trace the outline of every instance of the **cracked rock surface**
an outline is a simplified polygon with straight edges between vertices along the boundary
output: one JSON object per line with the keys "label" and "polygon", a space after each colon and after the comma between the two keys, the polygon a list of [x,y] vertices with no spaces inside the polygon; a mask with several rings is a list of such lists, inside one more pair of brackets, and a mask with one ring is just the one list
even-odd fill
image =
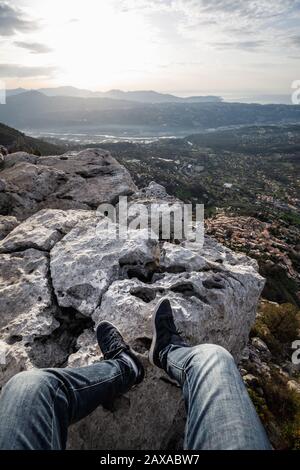
{"label": "cracked rock surface", "polygon": [[[180,390],[168,381],[168,377],[160,370],[149,365],[147,356],[151,341],[151,315],[159,299],[166,295],[172,302],[177,325],[191,344],[211,342],[225,346],[238,361],[247,342],[250,329],[255,319],[257,303],[265,281],[258,273],[256,262],[242,254],[234,253],[207,236],[203,247],[195,242],[170,243],[154,236],[149,240],[141,230],[130,230],[128,239],[114,237],[119,228],[117,224],[111,224],[108,230],[105,218],[97,215],[93,208],[98,201],[111,200],[117,203],[116,196],[134,192],[132,202],[171,200],[162,187],[151,183],[147,189],[137,191],[127,171],[103,150],[90,150],[78,153],[72,152],[59,157],[37,157],[26,154],[5,157],[5,168],[0,174],[0,180],[5,182],[5,191],[0,192],[0,205],[8,195],[11,206],[8,213],[17,215],[22,222],[8,220],[5,236],[0,243],[0,349],[5,352],[5,364],[0,365],[0,387],[17,372],[35,367],[77,367],[91,364],[102,359],[96,341],[94,329],[101,320],[105,319],[115,323],[145,365],[146,371],[145,381],[115,402],[110,411],[100,407],[86,419],[70,428],[68,448],[85,449],[176,449],[182,446],[185,413]],[[63,206],[53,208],[57,201],[63,201]],[[51,208],[40,208],[49,203]],[[35,177],[28,181],[29,173]]]}
{"label": "cracked rock surface", "polygon": [[3,169],[0,174],[0,214],[16,216],[22,221],[42,208],[65,209],[96,209],[103,202],[115,202],[119,195],[130,195],[135,192],[136,188],[128,171],[113,158],[110,153],[99,149],[89,149],[79,152],[69,152],[60,156],[39,157],[22,152],[4,155]]}

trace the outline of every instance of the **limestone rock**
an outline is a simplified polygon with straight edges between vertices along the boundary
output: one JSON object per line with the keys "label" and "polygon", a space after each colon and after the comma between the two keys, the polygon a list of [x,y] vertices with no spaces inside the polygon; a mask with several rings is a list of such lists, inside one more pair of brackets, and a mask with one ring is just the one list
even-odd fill
{"label": "limestone rock", "polygon": [[[9,168],[5,169],[0,173],[1,179],[5,184],[5,193],[1,193],[2,197],[7,197],[6,208],[12,215],[16,215],[21,220],[27,217],[26,215],[31,214],[37,211],[41,202],[57,190],[58,186],[64,181],[64,173],[58,170],[44,166],[37,166],[30,163],[19,163]],[[1,198],[0,200],[0,209],[1,207]]]}
{"label": "limestone rock", "polygon": [[[39,250],[48,251],[62,238],[79,222],[84,223],[92,218],[96,217],[94,212],[90,211],[72,210],[67,211],[46,209],[33,215],[24,222],[16,227],[5,239],[0,242],[0,252],[5,253],[34,248]],[[0,218],[0,230],[1,228],[1,216]],[[5,220],[10,219],[6,216]]]}
{"label": "limestone rock", "polygon": [[122,264],[131,263],[136,268],[155,261],[157,257],[157,241],[145,239],[143,235],[137,231],[133,232],[130,239],[121,239],[116,237],[114,227],[107,230],[105,224],[96,220],[81,226],[77,226],[51,250],[51,271],[54,289],[60,306],[65,307],[73,307],[85,315],[91,315],[100,303],[102,295],[113,281],[118,278]]}
{"label": "limestone rock", "polygon": [[10,168],[19,163],[27,163],[36,164],[38,157],[32,154],[28,154],[27,152],[17,152],[10,154],[6,154],[4,158],[4,167],[6,168]]}
{"label": "limestone rock", "polygon": [[168,271],[178,272],[185,271],[191,272],[192,271],[199,271],[208,267],[209,265],[207,259],[198,252],[190,250],[181,245],[176,245],[166,242],[163,246],[161,257],[161,265]]}
{"label": "limestone rock", "polygon": [[8,154],[8,152],[7,148],[2,145],[0,145],[0,153],[4,156]]}
{"label": "limestone rock", "polygon": [[[160,275],[154,274],[151,284],[143,282],[137,279],[114,281],[103,296],[101,306],[94,311],[93,318],[96,324],[104,319],[114,322],[121,330],[125,332],[126,338],[134,347],[135,343],[149,343],[151,336],[151,324],[150,319],[154,308],[160,298],[166,296],[171,300],[179,330],[184,331],[187,340],[193,344],[198,344],[202,342],[213,342],[224,346],[238,358],[247,340],[250,328],[255,319],[256,304],[264,284],[263,279],[250,267],[240,267],[226,265],[216,274],[213,269],[199,272],[167,273]],[[209,258],[205,263],[209,264]]]}
{"label": "limestone rock", "polygon": [[43,208],[65,209],[96,209],[102,202],[116,203],[120,195],[132,195],[136,188],[128,171],[113,158],[108,152],[97,149],[89,149],[79,152],[68,152],[62,156],[39,157],[22,152],[8,155],[4,158],[4,170],[0,173],[0,177],[3,184],[3,191],[0,195],[0,212],[4,215],[17,215],[22,220],[30,215]]}
{"label": "limestone rock", "polygon": [[133,193],[136,188],[127,170],[122,166],[107,152],[92,149],[80,152],[71,152],[59,158],[55,157],[41,157],[38,164],[47,165],[57,168],[65,173],[68,178],[67,184],[61,187],[54,197],[71,200],[75,202],[87,204],[88,206],[96,209],[102,202],[115,203],[120,195],[129,195]]}
{"label": "limestone rock", "polygon": [[169,201],[167,200],[173,201],[178,200],[172,196],[168,195],[167,191],[166,190],[163,186],[158,184],[155,182],[151,182],[148,186],[137,191],[136,192],[133,197],[132,200],[140,200],[144,198],[155,199],[157,202],[158,200]]}
{"label": "limestone rock", "polygon": [[31,249],[20,253],[8,254],[0,254],[0,288],[1,292],[0,309],[0,330],[2,338],[7,338],[10,343],[14,339],[30,341],[33,335],[48,334],[55,329],[58,325],[52,315],[53,302],[52,299],[51,287],[47,277],[47,273],[49,268],[49,262],[46,255],[36,250]]}
{"label": "limestone rock", "polygon": [[[185,423],[185,414],[181,391],[178,387],[165,381],[162,373],[158,369],[148,368],[147,373],[147,379],[135,389],[115,401],[112,410],[107,410],[100,407],[88,417],[81,422],[71,427],[69,433],[68,447],[72,449],[144,449],[151,450],[166,449],[170,443],[182,440]],[[145,359],[141,358],[145,365]]]}
{"label": "limestone rock", "polygon": [[34,367],[31,362],[24,345],[20,343],[16,343],[10,346],[5,342],[1,340],[0,347],[0,354],[2,350],[0,365],[0,388],[2,388],[7,381],[13,376],[18,373],[23,371],[32,369]]}
{"label": "limestone rock", "polygon": [[19,222],[15,217],[9,216],[0,216],[0,240],[4,239],[19,223]]}

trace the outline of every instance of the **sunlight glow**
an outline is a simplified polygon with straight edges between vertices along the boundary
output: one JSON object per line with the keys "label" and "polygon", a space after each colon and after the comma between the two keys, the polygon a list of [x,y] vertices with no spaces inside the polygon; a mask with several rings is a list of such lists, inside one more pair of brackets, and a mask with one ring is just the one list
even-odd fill
{"label": "sunlight glow", "polygon": [[41,2],[35,1],[35,16],[43,15],[47,22],[39,36],[40,41],[50,46],[53,50],[47,59],[58,67],[57,80],[74,86],[97,89],[105,89],[111,87],[111,84],[117,82],[120,74],[122,74],[122,79],[129,82],[138,79],[145,71],[150,63],[153,68],[157,54],[157,44],[151,40],[151,30],[141,16],[134,12],[119,12],[116,8],[115,2],[109,2],[101,0],[86,0],[84,8],[81,1],[72,1],[72,16],[70,20],[70,2],[46,1]]}

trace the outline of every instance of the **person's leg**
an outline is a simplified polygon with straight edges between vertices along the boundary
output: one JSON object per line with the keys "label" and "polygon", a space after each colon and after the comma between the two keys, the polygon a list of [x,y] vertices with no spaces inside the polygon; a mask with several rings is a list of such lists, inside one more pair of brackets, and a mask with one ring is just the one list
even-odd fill
{"label": "person's leg", "polygon": [[100,405],[104,405],[118,395],[127,391],[135,381],[135,376],[129,366],[117,359],[116,360],[104,361],[87,367],[76,369],[56,369],[34,370],[17,374],[4,387],[0,399],[0,449],[37,449],[41,450],[64,449],[66,445],[68,425],[86,416]]}
{"label": "person's leg", "polygon": [[188,415],[186,430],[185,447],[192,450],[211,449],[219,450],[232,449],[271,449],[267,436],[258,417],[232,357],[225,349],[219,346],[206,344],[194,347],[189,347],[182,338],[175,325],[172,308],[168,299],[162,299],[153,314],[153,337],[149,355],[149,359],[152,364],[165,370],[173,380],[182,387]]}
{"label": "person's leg", "polygon": [[112,403],[115,397],[127,391],[143,379],[143,368],[140,362],[129,349],[118,331],[110,324],[102,321],[97,330],[98,342],[106,360],[87,367],[70,369],[36,369],[26,372],[22,372],[13,377],[4,387],[0,399],[0,450],[45,450],[64,449],[66,445],[68,425],[85,417],[100,405],[106,406]]}
{"label": "person's leg", "polygon": [[196,450],[204,449],[217,450],[235,449],[240,450],[266,450],[271,449],[267,436],[254,408],[232,356],[222,347],[209,344],[192,347],[171,346],[167,352],[167,371],[171,377],[181,383],[187,411],[187,421],[185,439],[185,448]]}

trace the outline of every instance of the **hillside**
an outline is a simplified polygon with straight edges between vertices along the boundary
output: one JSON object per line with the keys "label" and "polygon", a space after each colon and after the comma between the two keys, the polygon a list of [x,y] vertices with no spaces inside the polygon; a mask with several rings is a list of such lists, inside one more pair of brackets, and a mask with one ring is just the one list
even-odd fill
{"label": "hillside", "polygon": [[4,124],[0,123],[0,144],[7,148],[10,153],[20,151],[24,151],[35,154],[41,154],[48,155],[55,154],[62,151],[63,147],[52,144],[33,138],[29,137],[13,128],[9,127]]}
{"label": "hillside", "polygon": [[222,127],[277,123],[300,123],[300,107],[284,105],[265,105],[215,102],[197,103],[142,103],[125,99],[68,97],[64,96],[48,96],[36,91],[31,91],[13,96],[8,96],[6,106],[0,107],[0,120],[6,124],[18,128],[44,129],[65,132],[77,132],[117,133],[129,135],[133,133],[140,135],[155,133],[156,135],[181,134],[187,135],[196,133],[202,130]]}

